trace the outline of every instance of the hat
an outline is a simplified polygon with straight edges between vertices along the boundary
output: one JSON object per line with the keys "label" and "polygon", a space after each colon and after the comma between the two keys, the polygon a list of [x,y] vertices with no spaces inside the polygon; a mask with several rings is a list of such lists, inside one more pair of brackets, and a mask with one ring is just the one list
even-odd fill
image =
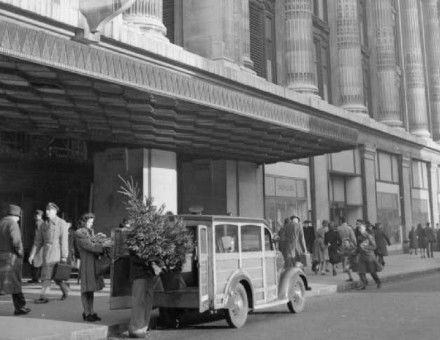
{"label": "hat", "polygon": [[55,203],[51,202],[49,202],[46,207],[46,211],[47,210],[55,209],[58,213],[59,212],[59,208]]}
{"label": "hat", "polygon": [[293,214],[290,218],[290,219],[292,222],[294,218],[295,220],[295,218],[298,219],[299,223],[301,220],[298,216],[294,215]]}
{"label": "hat", "polygon": [[21,217],[21,209],[20,207],[16,205],[11,204],[8,206],[7,215],[12,216],[14,216]]}
{"label": "hat", "polygon": [[41,210],[37,209],[36,211],[35,209],[35,215],[42,215],[45,213]]}

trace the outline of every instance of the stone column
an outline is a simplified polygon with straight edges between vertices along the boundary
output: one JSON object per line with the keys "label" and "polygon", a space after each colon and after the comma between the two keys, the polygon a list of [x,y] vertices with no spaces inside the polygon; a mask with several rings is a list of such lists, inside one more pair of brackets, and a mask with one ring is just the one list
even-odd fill
{"label": "stone column", "polygon": [[439,13],[439,8],[437,0],[428,0],[423,1],[424,9],[424,14],[426,26],[426,42],[428,62],[428,70],[429,78],[432,124],[432,129],[433,139],[436,141],[440,141],[440,44],[440,25],[438,13]]}
{"label": "stone column", "polygon": [[421,39],[421,33],[418,8],[418,0],[406,0],[402,2],[402,18],[404,30],[403,32],[404,42],[404,52],[405,68],[407,87],[408,115],[410,132],[417,136],[426,138],[430,136],[428,125],[425,78],[424,75],[424,68]]}
{"label": "stone column", "polygon": [[376,159],[376,149],[372,146],[368,145],[364,145],[361,150],[361,154],[362,180],[363,185],[362,185],[364,208],[364,218],[370,221],[374,221],[377,220],[377,210],[376,187],[376,169],[375,165]]}
{"label": "stone column", "polygon": [[133,6],[124,13],[123,17],[126,22],[133,25],[137,27],[142,31],[146,33],[150,36],[159,40],[168,41],[166,37],[166,29],[162,21],[163,15],[163,5],[162,0],[137,0]]}
{"label": "stone column", "polygon": [[364,104],[363,81],[362,62],[362,58],[358,17],[357,0],[337,0],[337,39],[338,61],[339,84],[340,90],[340,105],[345,109],[352,112],[366,114],[367,110]]}
{"label": "stone column", "polygon": [[285,30],[287,81],[287,87],[299,92],[306,93],[317,94],[318,90],[315,82],[316,76],[316,70],[314,62],[314,51],[312,16],[312,0],[285,0],[285,11],[286,21]]}
{"label": "stone column", "polygon": [[329,197],[329,187],[328,183],[329,179],[328,172],[328,155],[324,155],[320,156],[316,156],[312,158],[310,169],[311,187],[312,218],[313,225],[317,228],[320,228],[323,220],[329,220],[330,216]]}
{"label": "stone column", "polygon": [[402,127],[402,120],[400,114],[400,99],[399,88],[397,82],[396,62],[395,39],[396,39],[393,25],[392,8],[391,0],[374,0],[374,12],[376,20],[376,40],[377,62],[378,92],[378,96],[379,102],[377,120],[392,127]]}

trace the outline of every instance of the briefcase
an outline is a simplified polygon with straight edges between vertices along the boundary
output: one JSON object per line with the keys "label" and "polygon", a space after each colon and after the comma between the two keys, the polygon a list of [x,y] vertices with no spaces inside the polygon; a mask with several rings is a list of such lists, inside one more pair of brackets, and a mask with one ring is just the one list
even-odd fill
{"label": "briefcase", "polygon": [[66,263],[56,263],[54,267],[53,276],[53,280],[60,281],[65,281],[69,280],[72,270],[72,266]]}

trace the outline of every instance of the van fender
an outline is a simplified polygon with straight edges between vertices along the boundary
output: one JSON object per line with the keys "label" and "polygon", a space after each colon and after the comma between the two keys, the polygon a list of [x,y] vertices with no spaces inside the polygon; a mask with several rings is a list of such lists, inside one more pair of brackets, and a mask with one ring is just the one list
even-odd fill
{"label": "van fender", "polygon": [[225,288],[224,295],[226,298],[225,307],[228,307],[231,288],[243,281],[244,281],[248,284],[247,288],[245,285],[245,288],[248,294],[249,299],[249,307],[250,309],[254,307],[254,290],[251,278],[245,271],[239,269],[232,273],[228,280],[228,281]]}
{"label": "van fender", "polygon": [[306,290],[311,290],[310,285],[309,287],[308,281],[305,274],[302,269],[301,269],[297,267],[293,267],[285,270],[281,275],[279,284],[278,289],[278,298],[279,300],[283,300],[288,299],[288,292],[290,283],[295,277],[299,277],[303,280]]}

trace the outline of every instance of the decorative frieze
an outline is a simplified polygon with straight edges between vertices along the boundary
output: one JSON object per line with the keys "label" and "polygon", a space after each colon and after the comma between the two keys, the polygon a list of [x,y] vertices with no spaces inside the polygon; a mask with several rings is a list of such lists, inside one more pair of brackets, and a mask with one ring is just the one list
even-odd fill
{"label": "decorative frieze", "polygon": [[395,33],[393,23],[392,0],[375,0],[374,7],[376,23],[376,41],[377,63],[378,93],[378,105],[377,120],[390,126],[395,127],[402,127],[402,122],[400,114],[400,98],[399,89],[397,81],[398,77],[396,69]]}
{"label": "decorative frieze", "polygon": [[428,118],[427,113],[426,90],[423,57],[421,41],[421,29],[419,19],[418,0],[406,0],[401,2],[402,8],[402,21],[405,22],[403,35],[404,41],[404,52],[405,68],[407,88],[408,116],[410,132],[417,136],[426,138],[431,136],[428,129]]}
{"label": "decorative frieze", "polygon": [[340,103],[343,108],[352,112],[366,114],[367,110],[364,104],[363,82],[362,61],[361,47],[358,16],[357,0],[337,0],[337,38],[338,60],[339,85],[340,91]]}
{"label": "decorative frieze", "polygon": [[316,84],[316,70],[314,62],[314,51],[312,17],[312,0],[286,0],[285,5],[285,9],[286,23],[285,28],[287,79],[287,87],[299,92],[316,94],[318,91]]}
{"label": "decorative frieze", "polygon": [[123,16],[124,20],[129,24],[131,24],[139,28],[139,29],[152,37],[162,40],[168,40],[166,37],[166,29],[164,25],[162,20],[163,16],[163,5],[162,0],[137,0],[134,5],[125,12]]}
{"label": "decorative frieze", "polygon": [[438,15],[439,11],[437,0],[427,0],[423,2],[424,8],[424,14],[426,25],[426,42],[428,62],[430,94],[433,139],[439,142],[440,138],[440,44],[440,24]]}

